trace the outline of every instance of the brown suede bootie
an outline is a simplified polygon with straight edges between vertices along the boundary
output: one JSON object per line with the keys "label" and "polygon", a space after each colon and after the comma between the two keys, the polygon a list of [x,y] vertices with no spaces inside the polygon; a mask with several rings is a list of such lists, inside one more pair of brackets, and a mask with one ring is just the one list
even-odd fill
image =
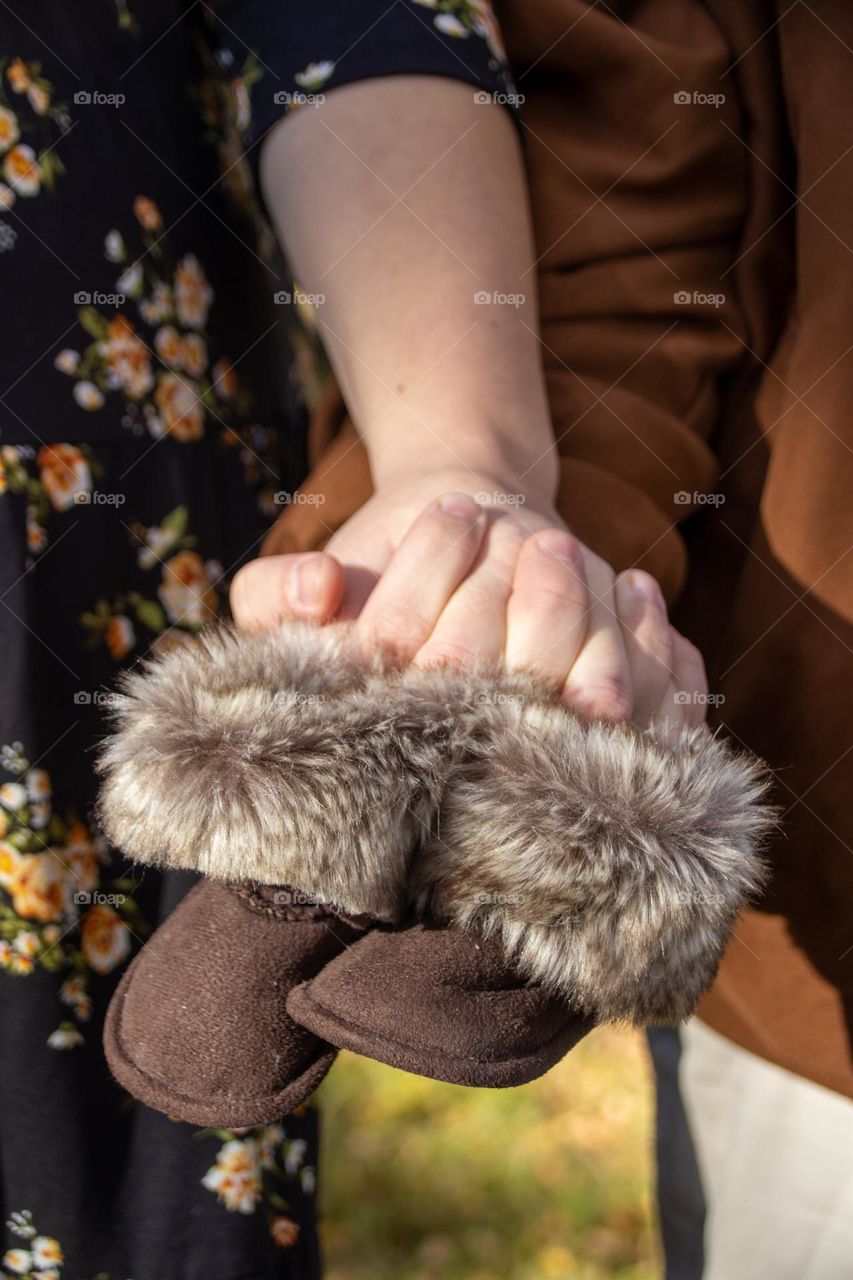
{"label": "brown suede bootie", "polygon": [[176,1119],[204,1126],[235,1128],[276,1122],[310,1097],[330,1067],[337,1051],[289,1018],[285,1005],[291,988],[311,977],[361,935],[360,927],[323,909],[300,903],[303,896],[290,890],[227,885],[205,880],[193,887],[128,968],[109,1007],[104,1034],[105,1054],[115,1077],[136,1099]]}
{"label": "brown suede bootie", "polygon": [[[176,1095],[192,1098],[193,1114],[223,1124],[232,1098],[287,1106],[325,1070],[320,1038],[444,1080],[476,1084],[516,1084],[544,1071],[596,1021],[673,1022],[688,1016],[713,975],[737,912],[761,882],[760,837],[768,824],[762,768],[703,731],[644,733],[625,725],[583,722],[534,676],[449,670],[395,672],[358,654],[350,627],[288,624],[261,637],[217,630],[128,676],[116,711],[117,731],[103,752],[102,822],[108,839],[141,862],[199,871],[223,882],[298,883],[333,915],[368,917],[373,929],[343,954],[319,936],[317,919],[268,920],[233,889],[195,891],[217,903],[203,927],[188,901],[152,939],[118,992],[107,1035],[115,1072],[137,1096],[173,1113]],[[209,987],[204,1008],[207,1075],[163,1067],[168,1026],[185,1020],[191,989]],[[240,986],[221,954],[239,903],[245,974]],[[176,955],[189,946],[194,955],[179,962],[183,999],[171,999]],[[292,1020],[303,1021],[311,1039],[300,1042]],[[285,1046],[275,1060],[275,1026]],[[412,916],[446,926],[409,924]]]}
{"label": "brown suede bootie", "polygon": [[501,939],[425,923],[414,923],[404,927],[374,929],[303,984],[293,988],[286,1005],[294,1020],[328,1042],[403,1070],[444,1082],[475,1087],[508,1087],[524,1084],[548,1072],[594,1025],[540,986],[530,985],[508,961]]}

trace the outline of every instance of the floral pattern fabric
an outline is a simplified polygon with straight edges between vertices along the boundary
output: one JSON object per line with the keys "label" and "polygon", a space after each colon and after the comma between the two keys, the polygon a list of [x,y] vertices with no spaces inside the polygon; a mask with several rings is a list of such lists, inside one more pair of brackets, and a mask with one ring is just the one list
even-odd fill
{"label": "floral pattern fabric", "polygon": [[97,828],[94,759],[119,671],[134,661],[190,639],[224,610],[231,575],[256,552],[283,495],[293,494],[305,472],[305,415],[319,382],[311,326],[271,232],[255,177],[260,142],[282,115],[321,107],[325,94],[352,80],[404,71],[466,80],[479,97],[504,98],[509,83],[500,36],[486,0],[331,1],[317,6],[258,0],[213,0],[200,7],[173,0],[10,1],[0,6],[0,278],[6,308],[0,412],[0,1150],[0,1280],[311,1280],[320,1273],[315,1225],[316,1115],[312,1108],[255,1131],[197,1130],[132,1102],[109,1076],[101,1046],[102,1021],[114,986],[145,940],[180,899],[192,879],[134,867],[106,844]]}

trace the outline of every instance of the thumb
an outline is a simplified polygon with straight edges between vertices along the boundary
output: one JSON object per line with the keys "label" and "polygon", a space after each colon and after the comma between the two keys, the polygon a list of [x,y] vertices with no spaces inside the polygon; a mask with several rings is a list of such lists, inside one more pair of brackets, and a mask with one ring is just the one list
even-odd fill
{"label": "thumb", "polygon": [[342,567],[334,557],[322,552],[309,552],[300,554],[272,555],[253,560],[240,569],[233,579],[230,591],[231,611],[237,626],[245,630],[267,630],[283,620],[302,619],[322,623],[334,616],[341,602],[344,591],[344,575]]}

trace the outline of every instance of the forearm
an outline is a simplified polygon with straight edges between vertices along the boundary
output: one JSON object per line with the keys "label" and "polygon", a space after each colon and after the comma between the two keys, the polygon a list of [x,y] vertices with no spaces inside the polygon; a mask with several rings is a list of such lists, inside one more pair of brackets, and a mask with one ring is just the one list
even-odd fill
{"label": "forearm", "polygon": [[[334,91],[320,109],[305,108],[277,125],[263,147],[262,173],[265,195],[300,287],[325,299],[318,307],[319,329],[366,445],[378,489],[426,472],[483,476],[553,499],[556,465],[537,335],[534,258],[520,148],[509,116],[499,107],[476,102],[472,87],[450,79],[402,76],[363,81]],[[476,302],[479,293],[514,301]]]}

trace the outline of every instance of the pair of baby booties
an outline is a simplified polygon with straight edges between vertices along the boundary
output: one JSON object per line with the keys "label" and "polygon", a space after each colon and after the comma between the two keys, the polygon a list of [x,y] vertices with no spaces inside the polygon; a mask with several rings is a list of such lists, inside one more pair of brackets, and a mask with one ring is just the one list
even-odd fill
{"label": "pair of baby booties", "polygon": [[341,1046],[434,1078],[470,1085],[515,1086],[546,1072],[598,1021],[675,1024],[688,1016],[713,977],[736,915],[764,878],[759,846],[768,823],[765,768],[702,729],[648,731],[579,717],[535,676],[495,670],[403,669],[360,652],[352,625],[288,623],[264,634],[243,634],[221,625],[127,675],[114,710],[115,730],[102,748],[101,824],[109,842],[140,863],[201,872],[201,879],[129,966],[109,1010],[104,1041],[112,1073],[134,1096],[178,1119],[231,1128],[275,1121],[311,1095]]}

